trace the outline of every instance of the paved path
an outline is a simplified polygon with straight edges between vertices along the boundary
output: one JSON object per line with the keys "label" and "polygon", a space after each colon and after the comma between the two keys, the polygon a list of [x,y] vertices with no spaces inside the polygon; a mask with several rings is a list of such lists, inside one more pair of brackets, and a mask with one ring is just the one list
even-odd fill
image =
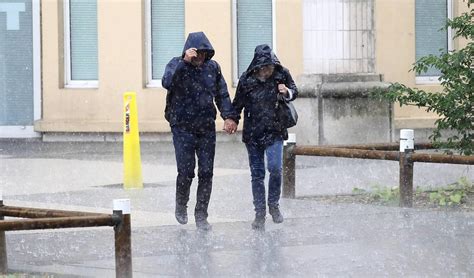
{"label": "paved path", "polygon": [[[0,141],[0,187],[7,205],[105,212],[111,212],[112,199],[131,198],[132,207],[133,268],[135,277],[167,277],[171,276],[194,277],[262,276],[291,277],[337,276],[352,277],[387,276],[392,277],[409,276],[474,277],[474,213],[469,213],[395,208],[356,204],[330,205],[307,199],[281,200],[286,221],[278,226],[268,221],[266,232],[254,232],[249,228],[253,217],[248,163],[244,147],[239,143],[218,143],[213,193],[209,212],[213,230],[208,233],[197,232],[192,220],[188,225],[177,225],[174,216],[174,181],[176,172],[173,147],[170,143],[142,143],[143,174],[145,185],[143,190],[124,191],[122,187],[121,143],[46,143],[34,141]],[[114,277],[113,228],[98,228],[11,232],[7,233],[9,268],[22,271],[57,273],[62,275],[104,277]],[[391,186],[398,184],[398,166],[396,162],[310,157],[297,157],[297,196],[349,193],[356,187],[370,189],[372,185]],[[415,186],[436,187],[457,181],[462,175],[474,180],[473,166],[426,164],[415,164]],[[194,205],[195,184],[193,184],[190,208]]]}

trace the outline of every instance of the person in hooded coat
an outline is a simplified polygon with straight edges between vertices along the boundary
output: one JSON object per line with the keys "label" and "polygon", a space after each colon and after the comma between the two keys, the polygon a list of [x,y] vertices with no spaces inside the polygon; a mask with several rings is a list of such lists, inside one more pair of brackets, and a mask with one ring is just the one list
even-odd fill
{"label": "person in hooded coat", "polygon": [[224,129],[229,133],[234,133],[237,127],[236,123],[238,116],[232,106],[225,81],[218,63],[211,58],[216,54],[206,35],[202,32],[189,33],[181,57],[174,57],[167,65],[162,80],[162,86],[168,90],[166,100],[165,117],[169,122],[173,136],[173,140],[177,165],[176,196],[176,204],[175,215],[178,222],[185,225],[188,221],[187,210],[191,184],[194,177],[195,157],[198,157],[198,183],[196,204],[194,213],[197,228],[207,230],[211,228],[207,220],[209,202],[212,189],[212,184],[216,137],[215,125],[216,115],[215,103],[220,111],[221,117],[225,120]]}
{"label": "person in hooded coat", "polygon": [[251,170],[253,202],[255,210],[255,219],[252,224],[253,229],[264,229],[265,225],[266,211],[265,188],[264,182],[265,174],[265,164],[264,157],[267,156],[267,168],[270,174],[268,189],[268,202],[269,212],[274,222],[279,223],[283,222],[283,216],[280,211],[279,202],[281,192],[283,140],[288,138],[287,129],[280,123],[276,113],[280,101],[292,101],[297,97],[298,91],[289,71],[281,65],[277,57],[268,45],[264,44],[256,47],[253,59],[248,68],[242,75],[239,80],[233,105],[239,116],[244,108],[243,134],[242,139],[246,146]]}

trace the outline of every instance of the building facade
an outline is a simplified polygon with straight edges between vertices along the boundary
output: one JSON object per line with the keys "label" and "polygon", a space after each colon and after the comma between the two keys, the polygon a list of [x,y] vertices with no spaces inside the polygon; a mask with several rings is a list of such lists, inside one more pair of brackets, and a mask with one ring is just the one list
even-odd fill
{"label": "building facade", "polygon": [[[438,53],[440,48],[447,50],[462,47],[466,42],[451,39],[452,35],[449,31],[439,31],[446,19],[468,10],[467,5],[460,0],[123,0],[0,0],[0,137],[31,137],[52,134],[91,133],[121,133],[123,126],[123,92],[136,91],[140,131],[148,133],[166,133],[170,129],[164,118],[164,111],[166,91],[162,88],[160,79],[166,64],[172,57],[181,55],[184,42],[189,32],[204,31],[216,50],[215,60],[219,62],[232,97],[239,76],[250,62],[255,45],[267,43],[273,47],[282,63],[291,71],[294,77],[313,74],[372,73],[382,74],[387,82],[397,82],[430,90],[440,90],[436,71],[430,70],[427,75],[419,76],[409,70],[418,57]],[[432,128],[437,116],[416,108],[400,108],[394,105],[394,123],[397,128]]]}

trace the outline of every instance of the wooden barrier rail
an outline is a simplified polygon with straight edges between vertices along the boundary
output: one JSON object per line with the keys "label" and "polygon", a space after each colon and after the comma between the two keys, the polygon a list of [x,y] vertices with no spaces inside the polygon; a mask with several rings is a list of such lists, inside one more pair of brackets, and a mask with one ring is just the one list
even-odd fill
{"label": "wooden barrier rail", "polygon": [[[413,203],[413,170],[414,162],[436,163],[459,164],[474,165],[474,156],[449,155],[437,154],[414,153],[413,149],[405,149],[404,152],[394,151],[387,151],[398,149],[400,145],[391,143],[387,144],[344,145],[318,146],[298,146],[293,142],[286,142],[283,154],[283,198],[295,198],[295,163],[297,155],[308,156],[320,156],[383,160],[399,161],[400,169],[399,185],[400,191],[400,207],[412,207]],[[430,143],[414,144],[414,149],[428,149],[434,146]]]}
{"label": "wooden barrier rail", "polygon": [[[109,226],[114,226],[115,239],[116,277],[132,277],[131,233],[131,222],[129,209],[119,209],[115,208],[115,201],[129,201],[127,200],[114,200],[114,207],[113,214],[91,213],[87,212],[69,211],[46,209],[6,206],[3,204],[3,200],[0,200],[0,274],[6,274],[8,270],[8,265],[6,245],[5,231],[32,230],[41,229],[75,228],[86,227]],[[30,218],[32,219],[10,220],[4,220],[5,216],[12,217]]]}

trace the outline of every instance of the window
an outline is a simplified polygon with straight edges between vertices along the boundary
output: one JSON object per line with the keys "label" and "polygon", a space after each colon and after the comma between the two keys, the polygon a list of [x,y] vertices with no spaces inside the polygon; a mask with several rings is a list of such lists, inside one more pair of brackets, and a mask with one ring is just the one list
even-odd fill
{"label": "window", "polygon": [[41,118],[41,73],[40,17],[40,5],[39,1],[28,0],[24,1],[0,1],[0,137],[6,138],[35,137],[40,135],[33,130],[34,121]]}
{"label": "window", "polygon": [[252,59],[254,54],[254,50],[257,45],[264,44],[268,44],[276,52],[274,45],[275,37],[275,19],[274,21],[275,7],[274,0],[233,0],[233,79],[235,86],[241,74],[246,70]]}
{"label": "window", "polygon": [[349,73],[371,73],[375,71],[375,49],[374,14],[374,0],[342,0],[338,1],[330,0],[303,0],[303,37],[304,41],[303,50],[305,54],[304,61],[304,73],[328,74]]}
{"label": "window", "polygon": [[147,10],[147,54],[148,87],[157,87],[161,86],[161,79],[167,63],[173,58],[182,54],[185,33],[184,28],[185,21],[184,6],[184,0],[146,0]]}
{"label": "window", "polygon": [[65,63],[65,79],[66,87],[77,87],[81,88],[86,87],[98,87],[98,46],[97,23],[97,0],[64,0],[64,13]]}
{"label": "window", "polygon": [[[415,7],[415,28],[416,60],[431,54],[435,55],[439,55],[441,49],[441,53],[447,53],[447,51],[452,50],[451,30],[441,30],[445,25],[448,18],[452,18],[451,13],[451,0],[416,0]],[[440,74],[439,70],[431,68],[426,72],[416,76],[416,81],[418,84],[429,83],[439,83],[438,78]]]}

